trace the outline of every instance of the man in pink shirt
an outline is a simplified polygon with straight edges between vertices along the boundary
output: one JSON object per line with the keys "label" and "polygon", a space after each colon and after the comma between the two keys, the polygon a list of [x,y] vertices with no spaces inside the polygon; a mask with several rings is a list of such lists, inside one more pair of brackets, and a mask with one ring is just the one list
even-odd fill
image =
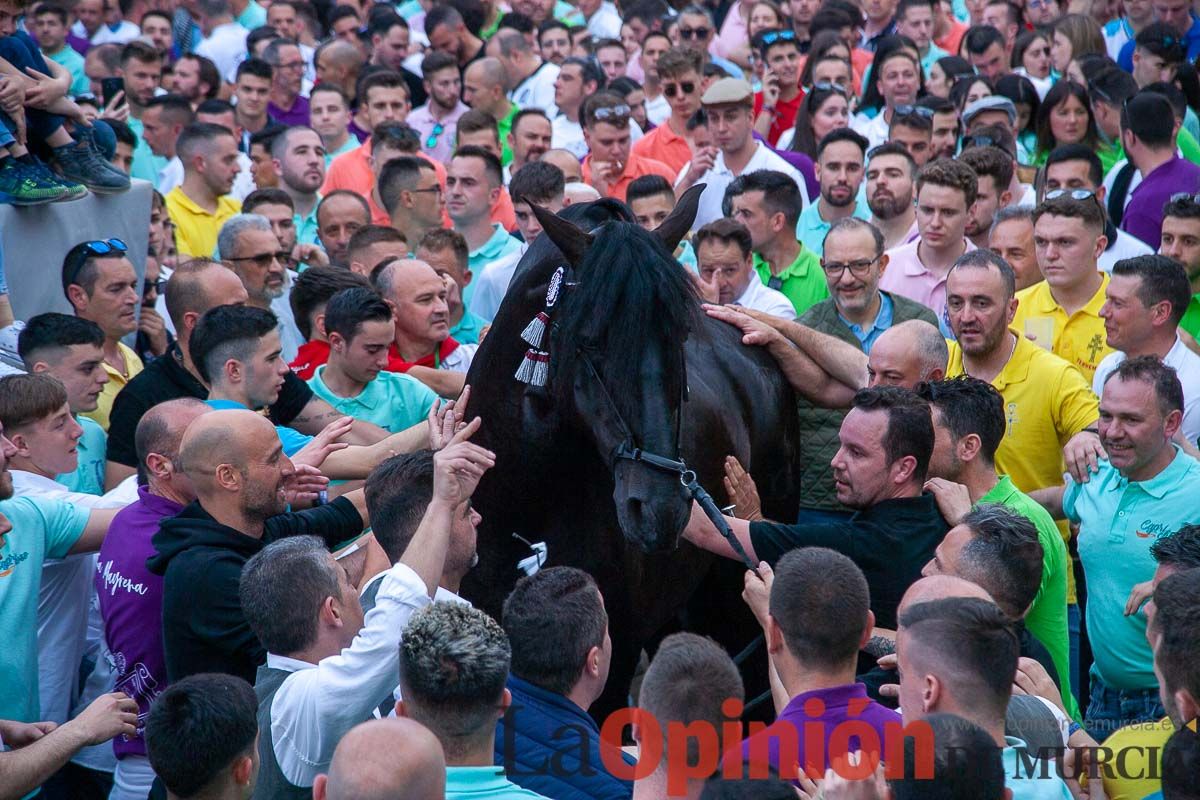
{"label": "man in pink shirt", "polygon": [[976,200],[978,188],[976,173],[963,163],[943,158],[928,163],[917,175],[916,217],[919,235],[914,241],[887,250],[890,265],[879,283],[881,289],[899,294],[931,308],[941,323],[943,333],[949,335],[949,327],[945,316],[947,275],[956,260],[966,252],[977,248],[965,237],[968,210]]}

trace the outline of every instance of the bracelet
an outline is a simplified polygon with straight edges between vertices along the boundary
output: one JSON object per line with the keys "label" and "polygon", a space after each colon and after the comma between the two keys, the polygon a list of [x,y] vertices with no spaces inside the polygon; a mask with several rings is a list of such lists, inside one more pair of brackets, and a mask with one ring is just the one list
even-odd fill
{"label": "bracelet", "polygon": [[1068,727],[1068,739],[1072,736],[1077,732],[1084,729],[1081,724],[1073,720],[1071,720]]}

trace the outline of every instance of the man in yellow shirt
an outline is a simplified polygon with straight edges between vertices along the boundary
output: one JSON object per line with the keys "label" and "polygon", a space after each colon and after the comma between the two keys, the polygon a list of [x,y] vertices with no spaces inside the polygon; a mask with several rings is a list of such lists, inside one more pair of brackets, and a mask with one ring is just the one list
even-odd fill
{"label": "man in yellow shirt", "polygon": [[176,152],[183,165],[184,177],[182,184],[167,194],[165,200],[168,213],[175,227],[177,251],[181,261],[195,257],[210,258],[216,249],[218,233],[222,224],[240,211],[241,203],[228,195],[239,172],[237,141],[230,129],[211,123],[193,123],[184,129],[177,140]]}
{"label": "man in yellow shirt", "polygon": [[[1017,306],[1014,271],[1003,259],[988,249],[969,252],[957,261],[947,277],[947,315],[957,341],[951,343],[946,377],[966,374],[993,384],[1005,401],[1006,432],[995,458],[996,472],[1008,475],[1023,493],[1061,484],[1065,460],[1073,475],[1082,480],[1104,454],[1098,435],[1099,402],[1082,373],[1063,359],[1038,347],[1012,326]],[[1077,680],[1079,616],[1072,571],[1068,570],[1068,614],[1073,686]],[[1065,542],[1071,537],[1064,521],[1058,525]]]}
{"label": "man in yellow shirt", "polygon": [[1065,189],[1048,192],[1044,201],[1034,212],[1034,242],[1038,266],[1045,280],[1016,293],[1018,304],[1012,326],[1041,347],[1059,356],[1079,369],[1090,384],[1101,360],[1114,350],[1107,345],[1104,320],[1098,315],[1104,303],[1109,276],[1098,269],[1098,259],[1107,245],[1103,212],[1093,193],[1083,189]]}
{"label": "man in yellow shirt", "polygon": [[135,352],[119,340],[137,329],[137,310],[142,297],[139,279],[123,241],[115,239],[83,242],[72,248],[65,257],[62,269],[62,288],[77,317],[96,323],[104,331],[103,366],[109,378],[98,395],[96,409],[83,415],[95,420],[107,433],[109,425],[109,415],[115,397],[128,381],[143,370],[143,364]]}

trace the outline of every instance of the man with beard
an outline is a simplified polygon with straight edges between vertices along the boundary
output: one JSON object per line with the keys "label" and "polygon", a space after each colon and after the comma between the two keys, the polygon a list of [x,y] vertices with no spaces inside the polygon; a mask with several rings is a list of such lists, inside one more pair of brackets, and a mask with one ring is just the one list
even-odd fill
{"label": "man with beard", "polygon": [[165,202],[168,213],[174,226],[178,257],[181,262],[190,258],[210,258],[216,247],[220,226],[240,211],[240,202],[229,195],[240,168],[237,141],[229,129],[212,123],[193,123],[183,130],[176,145],[176,152],[184,168],[184,182],[166,195]]}
{"label": "man with beard", "polygon": [[271,152],[274,166],[280,177],[280,188],[291,197],[293,204],[296,241],[301,244],[315,244],[319,238],[316,211],[320,198],[318,191],[325,178],[325,148],[320,135],[314,130],[306,126],[294,126],[286,129],[272,141]]}
{"label": "man with beard", "polygon": [[851,216],[867,220],[868,210],[857,203],[857,198],[864,176],[863,170],[867,145],[866,139],[849,128],[836,129],[825,136],[818,145],[815,174],[820,186],[820,197],[818,202],[809,205],[800,215],[796,231],[797,238],[809,250],[815,253],[823,253],[824,240],[834,222]]}
{"label": "man with beard", "polygon": [[168,678],[172,683],[199,672],[223,672],[251,681],[266,654],[237,603],[239,578],[246,562],[273,540],[296,535],[318,535],[332,548],[360,534],[368,520],[362,489],[354,491],[323,506],[296,513],[285,513],[296,489],[312,490],[323,483],[312,467],[297,468],[285,454],[274,425],[250,410],[215,410],[197,418],[186,430],[180,448],[181,467],[195,490],[198,499],[170,520],[164,520],[153,541],[156,552],[146,563],[151,571],[163,577],[163,642]]}
{"label": "man with beard", "polygon": [[1053,514],[1064,513],[1079,525],[1079,554],[1089,589],[1086,609],[1088,630],[1106,633],[1091,640],[1095,660],[1090,673],[1091,695],[1084,724],[1099,742],[1123,724],[1159,720],[1165,714],[1155,673],[1153,653],[1146,637],[1146,611],[1127,614],[1126,600],[1135,585],[1152,579],[1158,566],[1149,547],[1161,537],[1199,519],[1200,514],[1189,500],[1200,487],[1200,465],[1172,441],[1181,426],[1184,393],[1174,370],[1154,356],[1141,356],[1124,360],[1104,382],[1099,431],[1108,456],[1085,484],[1069,479],[1065,485],[1033,494]]}
{"label": "man with beard", "polygon": [[273,69],[272,85],[267,109],[270,116],[282,124],[308,126],[310,118],[309,101],[302,93],[305,63],[297,42],[289,39],[276,39],[269,43],[263,53],[263,58]]}
{"label": "man with beard", "polygon": [[750,233],[754,254],[754,268],[762,284],[783,294],[791,303],[797,315],[802,314],[816,303],[828,297],[828,290],[819,267],[820,245],[815,250],[805,247],[796,237],[798,211],[801,205],[799,188],[787,174],[770,170],[759,170],[736,178],[725,192],[728,215],[742,224]]}
{"label": "man with beard", "polygon": [[428,103],[413,109],[405,121],[420,134],[422,151],[438,161],[447,163],[454,149],[457,121],[470,108],[460,100],[462,82],[456,58],[447,52],[433,52],[425,57],[422,62],[424,86],[428,94]]}
{"label": "man with beard", "polygon": [[906,242],[917,235],[915,207],[913,201],[913,193],[916,165],[906,148],[899,144],[888,143],[871,150],[866,172],[867,186],[867,203],[872,215],[870,221],[883,235],[886,249],[890,249]]}
{"label": "man with beard", "polygon": [[259,214],[241,214],[229,220],[221,229],[219,243],[223,261],[240,279],[247,292],[247,305],[274,312],[279,321],[284,362],[289,362],[295,359],[304,339],[297,328],[287,295],[291,285],[291,276],[285,266],[292,253],[284,251],[268,220]]}
{"label": "man with beard", "polygon": [[969,210],[965,234],[976,247],[987,247],[991,228],[998,210],[1009,205],[1012,195],[1009,188],[1013,175],[1012,159],[997,148],[989,146],[983,147],[965,148],[960,157],[976,173],[978,190],[976,201]]}
{"label": "man with beard", "polygon": [[130,110],[127,123],[138,139],[138,144],[135,148],[131,176],[155,182],[158,170],[162,168],[164,162],[156,159],[144,139],[141,119],[146,106],[153,97],[161,81],[162,71],[162,55],[152,46],[140,41],[133,41],[123,47],[120,58],[120,68],[116,76],[123,79],[125,102]]}

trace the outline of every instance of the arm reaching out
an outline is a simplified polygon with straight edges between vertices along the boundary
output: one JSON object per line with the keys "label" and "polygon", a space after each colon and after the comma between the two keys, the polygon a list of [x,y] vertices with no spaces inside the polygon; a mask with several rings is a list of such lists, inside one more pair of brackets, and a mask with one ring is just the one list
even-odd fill
{"label": "arm reaching out", "polygon": [[749,309],[738,309],[755,319],[768,323],[774,327],[834,380],[857,391],[868,386],[867,355],[855,346],[796,322],[781,319]]}

